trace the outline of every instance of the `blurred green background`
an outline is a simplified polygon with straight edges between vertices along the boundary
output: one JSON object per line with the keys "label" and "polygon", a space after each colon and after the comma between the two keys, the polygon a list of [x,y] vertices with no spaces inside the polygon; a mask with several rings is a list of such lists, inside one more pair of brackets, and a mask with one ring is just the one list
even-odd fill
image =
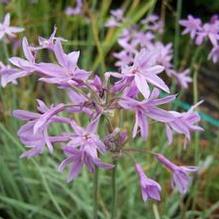
{"label": "blurred green background", "polygon": [[[118,195],[117,208],[117,218],[138,219],[177,219],[185,218],[214,219],[219,218],[219,128],[213,125],[218,117],[219,104],[218,97],[218,65],[213,65],[207,61],[208,45],[204,48],[195,63],[191,61],[197,47],[191,44],[190,51],[186,53],[185,48],[189,41],[188,37],[179,36],[179,65],[184,63],[193,70],[194,81],[189,90],[179,95],[183,101],[190,105],[198,99],[204,99],[205,103],[199,110],[210,116],[212,122],[204,121],[200,124],[206,129],[203,133],[194,135],[190,145],[185,151],[183,147],[183,140],[181,136],[177,137],[172,146],[166,148],[165,130],[158,124],[154,124],[149,139],[146,143],[138,139],[131,143],[139,147],[143,146],[156,149],[178,163],[199,165],[201,169],[194,179],[190,191],[185,197],[181,197],[177,192],[170,190],[170,175],[162,170],[151,157],[145,154],[138,155],[138,160],[143,164],[149,175],[155,176],[163,187],[161,203],[149,202],[145,203],[141,200],[137,176],[128,157],[121,160],[118,167],[117,178],[117,191]],[[57,166],[62,158],[58,150],[52,157],[46,152],[41,156],[33,159],[25,160],[19,159],[20,154],[25,150],[16,135],[20,122],[11,117],[12,110],[19,108],[30,110],[35,110],[36,98],[43,99],[48,103],[61,102],[66,98],[62,91],[37,81],[36,76],[20,79],[17,86],[10,85],[0,90],[0,218],[9,219],[25,219],[30,218],[47,219],[81,219],[92,218],[93,204],[93,175],[84,170],[75,182],[66,185],[65,179],[66,175],[57,172]],[[0,19],[8,12],[11,13],[13,26],[20,26],[25,27],[25,31],[19,35],[20,40],[25,35],[31,44],[36,44],[38,36],[46,37],[50,35],[55,24],[58,29],[58,34],[69,41],[64,43],[66,51],[81,50],[80,66],[88,70],[92,70],[101,75],[106,70],[114,70],[113,63],[114,59],[110,55],[113,50],[118,48],[117,41],[122,29],[108,29],[103,26],[110,14],[110,10],[120,7],[124,8],[126,16],[130,18],[131,25],[137,23],[149,13],[161,14],[165,19],[165,32],[163,38],[164,42],[172,42],[176,39],[175,20],[179,14],[176,8],[177,1],[135,0],[116,1],[110,0],[85,0],[85,16],[66,16],[64,11],[67,6],[75,6],[75,1],[35,0],[13,0],[6,3],[0,3]],[[189,13],[200,17],[204,20],[208,20],[210,16],[219,10],[219,2],[214,0],[209,1],[201,0],[193,0],[189,1],[182,1],[182,17],[186,17]],[[100,187],[98,197],[99,218],[105,219],[110,218],[111,193],[111,171],[105,171],[99,170]],[[8,44],[7,49],[10,56],[22,56],[22,49],[14,49],[13,45]],[[8,57],[2,42],[0,48],[0,59],[6,63]],[[202,60],[202,66],[195,75],[194,65]],[[186,105],[181,102],[173,106],[181,111]],[[130,129],[133,121],[131,117],[125,126]],[[54,132],[58,132],[62,127],[55,127]],[[44,60],[51,58],[44,54]]]}

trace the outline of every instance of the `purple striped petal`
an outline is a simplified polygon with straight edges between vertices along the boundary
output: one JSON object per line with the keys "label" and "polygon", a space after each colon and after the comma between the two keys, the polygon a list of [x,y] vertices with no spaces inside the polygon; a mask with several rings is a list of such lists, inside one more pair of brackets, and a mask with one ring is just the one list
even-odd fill
{"label": "purple striped petal", "polygon": [[145,78],[145,77],[140,74],[136,74],[134,80],[135,78],[135,82],[138,89],[142,94],[145,98],[145,99],[149,99],[148,98],[150,94],[150,89]]}

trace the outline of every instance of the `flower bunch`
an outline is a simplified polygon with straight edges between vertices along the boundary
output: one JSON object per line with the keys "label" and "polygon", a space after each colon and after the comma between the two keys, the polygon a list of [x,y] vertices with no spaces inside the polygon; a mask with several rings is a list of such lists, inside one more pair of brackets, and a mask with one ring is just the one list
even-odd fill
{"label": "flower bunch", "polygon": [[200,18],[195,18],[191,15],[188,15],[188,18],[180,21],[179,23],[185,28],[182,34],[189,34],[191,38],[191,39],[195,40],[195,44],[199,45],[203,44],[206,40],[209,40],[212,46],[212,48],[209,54],[208,59],[212,59],[213,63],[215,63],[219,61],[219,47],[218,43],[219,37],[219,19],[217,15],[213,15],[210,19],[209,22],[203,23],[202,22]]}
{"label": "flower bunch", "polygon": [[[160,73],[162,67],[167,76],[174,80],[178,84],[184,89],[188,88],[189,83],[191,83],[192,79],[189,75],[191,70],[187,69],[178,71],[174,68],[172,63],[173,59],[172,43],[165,44],[157,39],[157,34],[163,33],[163,23],[157,15],[150,15],[141,21],[139,25],[136,25],[124,30],[119,38],[118,43],[122,49],[122,50],[113,54],[117,60],[115,64],[117,67],[124,68],[124,66],[128,65],[133,62],[139,55],[139,52],[143,57],[145,52],[151,59],[149,63],[153,62],[160,66],[160,72],[154,73],[156,74]],[[163,85],[163,91],[168,91]],[[161,85],[161,82],[156,81]],[[153,54],[153,56],[150,55]]]}
{"label": "flower bunch", "polygon": [[[161,27],[156,23],[157,18],[153,17],[148,20],[144,20],[143,24],[147,23],[150,31],[137,31],[133,29],[126,29],[118,42],[124,50],[113,55],[119,59],[115,65],[119,67],[117,72],[105,72],[102,78],[93,72],[81,68],[78,64],[80,51],[65,52],[62,46],[64,39],[56,36],[56,28],[48,39],[39,36],[39,45],[35,46],[30,45],[26,37],[23,38],[22,43],[24,58],[14,57],[9,58],[11,65],[6,66],[1,63],[1,80],[2,86],[12,83],[16,83],[17,79],[34,74],[38,76],[40,81],[54,85],[66,92],[69,98],[69,102],[47,105],[41,100],[37,100],[37,112],[32,112],[21,110],[14,110],[13,116],[26,122],[18,131],[19,140],[28,148],[20,157],[29,158],[37,156],[48,150],[50,154],[60,145],[66,157],[59,165],[59,171],[63,171],[65,167],[69,167],[68,182],[74,180],[79,174],[83,166],[87,167],[90,172],[94,172],[98,168],[109,169],[114,168],[113,164],[104,162],[101,157],[105,154],[112,155],[113,159],[118,159],[130,151],[126,144],[129,139],[128,134],[129,130],[122,130],[118,123],[112,123],[113,117],[118,116],[118,112],[130,112],[136,116],[132,133],[132,138],[142,137],[146,141],[150,130],[150,120],[164,124],[169,145],[173,140],[173,134],[181,134],[185,136],[185,142],[190,141],[192,132],[203,130],[198,124],[200,117],[193,107],[188,111],[183,113],[167,110],[161,107],[175,100],[176,95],[165,95],[161,96],[161,92],[170,93],[170,89],[161,77],[162,72],[173,75],[173,70],[171,62],[172,57],[171,44],[164,45],[160,42],[155,42],[153,31]],[[150,152],[151,155],[172,173],[172,186],[177,188],[182,195],[187,191],[190,181],[190,173],[197,171],[196,167],[178,166],[159,153]],[[161,186],[155,181],[146,176],[140,164],[136,163],[135,168],[140,180],[143,200],[151,199],[160,200]],[[56,57],[56,63],[39,61],[38,52],[45,49]],[[51,134],[52,125],[58,123],[69,127],[68,132],[64,131],[55,136]],[[71,115],[81,114],[88,119],[87,127],[82,127]],[[120,10],[112,14],[117,17],[122,16]],[[100,125],[102,130],[105,130],[105,134],[100,134]],[[105,126],[103,121],[107,122]]]}

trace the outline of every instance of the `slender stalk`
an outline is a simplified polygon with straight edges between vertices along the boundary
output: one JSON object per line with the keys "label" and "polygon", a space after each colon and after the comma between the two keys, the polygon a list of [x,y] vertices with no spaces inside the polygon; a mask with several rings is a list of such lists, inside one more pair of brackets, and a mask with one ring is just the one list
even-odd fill
{"label": "slender stalk", "polygon": [[94,180],[93,182],[94,192],[93,196],[94,200],[93,217],[93,219],[97,219],[98,217],[98,184],[99,172],[97,167],[96,170],[94,174]]}
{"label": "slender stalk", "polygon": [[178,64],[178,59],[179,43],[179,37],[180,33],[179,22],[181,16],[182,6],[182,0],[177,0],[177,10],[176,14],[175,27],[175,31],[174,46],[174,65],[175,69],[177,68]]}
{"label": "slender stalk", "polygon": [[[193,85],[193,100],[194,104],[198,102],[199,95],[198,92],[198,76],[199,70],[201,63],[201,58],[197,63],[196,66],[194,63]],[[197,165],[199,163],[200,157],[199,138],[200,136],[198,132],[196,132],[195,135],[194,143],[195,157],[195,164]],[[195,198],[197,193],[199,181],[199,180],[197,177],[196,183],[193,190],[193,200],[192,207],[193,211],[195,209],[195,205],[196,203]],[[197,58],[201,50],[201,49],[194,55],[198,55],[194,58]],[[195,61],[194,62],[195,64]]]}
{"label": "slender stalk", "polygon": [[8,48],[5,42],[3,42],[3,47],[5,55],[6,61],[6,63],[8,63],[9,55]]}
{"label": "slender stalk", "polygon": [[[179,46],[180,30],[179,21],[181,16],[182,6],[182,0],[177,0],[177,6],[175,20],[175,26],[174,43],[174,54],[173,61],[175,70],[177,70],[178,66],[178,62],[179,56],[178,58],[179,54],[178,56],[179,50]],[[175,93],[176,87],[176,82],[173,82],[171,88],[172,93]]]}
{"label": "slender stalk", "polygon": [[118,160],[115,160],[113,161],[114,167],[112,171],[112,183],[111,181],[112,185],[112,202],[111,215],[111,219],[116,219],[116,204],[117,198],[116,179],[117,162],[117,161]]}
{"label": "slender stalk", "polygon": [[152,205],[152,206],[154,214],[155,219],[160,219],[160,217],[157,205],[155,204]]}
{"label": "slender stalk", "polygon": [[[199,68],[197,67],[194,72],[193,79],[193,100],[194,104],[198,102],[198,74]],[[200,154],[199,153],[199,134],[197,131],[195,134],[195,143],[194,141],[195,149],[195,161],[196,165],[198,163]]]}

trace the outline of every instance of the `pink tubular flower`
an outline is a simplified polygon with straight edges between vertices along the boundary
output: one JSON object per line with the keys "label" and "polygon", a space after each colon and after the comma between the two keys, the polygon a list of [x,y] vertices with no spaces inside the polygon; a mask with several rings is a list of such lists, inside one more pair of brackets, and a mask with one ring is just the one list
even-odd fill
{"label": "pink tubular flower", "polygon": [[12,82],[13,84],[17,84],[17,81],[15,79],[13,80],[10,79],[10,76],[18,72],[18,70],[14,68],[13,68],[9,65],[4,65],[1,61],[0,64],[0,75],[1,83],[0,83],[2,87],[5,87],[6,86],[8,82]]}
{"label": "pink tubular flower", "polygon": [[213,24],[217,23],[218,25],[219,21],[219,18],[217,14],[213,15],[212,15],[210,19],[210,23]]}
{"label": "pink tubular flower", "polygon": [[210,59],[214,62],[212,63],[217,63],[219,60],[219,46],[217,45],[218,46],[214,46],[208,56],[208,59]]}
{"label": "pink tubular flower", "polygon": [[[94,172],[96,168],[97,167],[105,169],[109,169],[113,168],[113,165],[106,163],[102,162],[97,156],[97,154],[92,154],[94,153],[87,152],[86,148],[87,146],[82,149],[75,149],[73,145],[73,147],[69,146],[65,146],[63,150],[67,157],[66,159],[62,161],[58,168],[59,171],[63,172],[64,169],[67,165],[71,165],[68,177],[67,182],[70,182],[76,178],[84,165],[86,165],[88,169],[90,172]],[[87,150],[90,151],[90,150],[91,149]]]}
{"label": "pink tubular flower", "polygon": [[162,20],[160,20],[160,19],[157,15],[153,14],[148,16],[140,22],[144,25],[146,25],[146,28],[149,30],[151,30],[155,32],[156,31],[160,33],[164,32],[163,31],[164,25]]}
{"label": "pink tubular flower", "polygon": [[16,110],[13,112],[13,116],[21,120],[27,121],[27,123],[21,127],[19,131],[18,132],[18,136],[19,136],[22,143],[31,147],[31,151],[26,154],[25,152],[25,156],[29,157],[31,156],[35,156],[42,152],[43,148],[46,143],[50,152],[54,151],[53,150],[53,147],[50,141],[50,139],[48,135],[48,125],[53,122],[68,123],[70,123],[70,119],[57,116],[55,115],[64,110],[64,104],[60,104],[54,107],[48,108],[42,101],[38,100],[38,109],[40,113],[35,113],[27,111],[21,110]]}
{"label": "pink tubular flower", "polygon": [[197,112],[193,112],[194,108],[202,102],[199,102],[191,108],[188,112],[180,113],[172,111],[170,111],[174,117],[174,119],[173,120],[166,123],[166,133],[168,140],[169,144],[171,144],[173,139],[173,132],[176,132],[180,134],[184,134],[185,136],[185,140],[184,144],[186,147],[187,141],[190,141],[191,137],[191,133],[195,131],[203,131],[203,128],[202,128],[196,124],[200,121],[200,117],[198,113]]}
{"label": "pink tubular flower", "polygon": [[172,187],[176,187],[178,191],[182,194],[184,194],[187,192],[189,185],[191,181],[191,177],[189,175],[190,173],[197,172],[198,168],[194,166],[178,166],[170,161],[162,155],[160,154],[156,154],[155,156],[157,160],[167,168],[172,174]]}
{"label": "pink tubular flower", "polygon": [[173,54],[172,48],[172,44],[170,43],[166,45],[160,42],[155,42],[157,43],[152,43],[147,45],[146,49],[150,52],[154,52],[154,53],[156,56],[156,64],[163,66],[165,69],[166,70],[170,69],[172,66],[171,61],[173,56],[172,52]]}
{"label": "pink tubular flower", "polygon": [[57,29],[55,26],[54,29],[50,37],[47,39],[43,37],[38,37],[38,39],[40,47],[35,48],[36,50],[41,49],[49,49],[53,50],[55,45],[55,42],[58,38],[61,41],[67,41],[60,37],[55,37]]}
{"label": "pink tubular flower", "polygon": [[78,175],[83,165],[87,166],[90,172],[95,172],[95,166],[105,169],[109,169],[113,167],[113,165],[102,162],[98,157],[98,152],[102,153],[106,152],[106,147],[99,137],[96,133],[99,120],[99,117],[98,117],[92,121],[88,124],[86,128],[79,127],[72,119],[71,125],[74,130],[74,132],[70,138],[70,140],[64,148],[63,150],[68,157],[61,163],[59,167],[59,171],[63,171],[66,166],[72,163],[72,166],[69,173],[68,182],[74,180]]}
{"label": "pink tubular flower", "polygon": [[99,76],[97,75],[95,75],[94,79],[89,81],[90,86],[94,92],[95,91],[98,95],[98,96],[102,98],[103,97],[106,90],[106,88],[104,86],[103,82]]}
{"label": "pink tubular flower", "polygon": [[142,198],[145,202],[146,201],[149,199],[153,199],[159,201],[160,201],[160,196],[161,188],[159,184],[155,181],[149,178],[145,175],[143,170],[140,164],[135,164],[135,169],[139,177],[141,190]]}
{"label": "pink tubular flower", "polygon": [[168,103],[174,100],[175,99],[175,95],[170,95],[163,98],[158,98],[159,94],[159,90],[155,88],[152,92],[150,96],[147,100],[139,101],[136,100],[128,97],[123,98],[119,101],[119,105],[125,109],[127,109],[131,110],[135,112],[135,124],[133,130],[133,136],[134,138],[137,134],[137,130],[139,126],[140,128],[141,136],[145,139],[147,138],[148,134],[148,117],[161,122],[169,122],[173,120],[174,118],[171,113],[162,109],[161,109],[156,106]]}
{"label": "pink tubular flower", "polygon": [[82,14],[82,10],[83,4],[82,0],[76,0],[76,6],[75,8],[71,7],[70,6],[65,9],[65,14],[69,16],[79,15]]}
{"label": "pink tubular flower", "polygon": [[115,66],[120,67],[121,67],[131,64],[131,63],[133,60],[133,56],[130,52],[123,50],[122,51],[117,53],[113,53],[113,56],[117,59],[119,60],[115,63]]}
{"label": "pink tubular flower", "polygon": [[[146,99],[148,98],[150,94],[150,90],[148,84],[148,82],[161,89],[169,93],[169,89],[162,79],[161,79],[156,75],[160,73],[164,70],[164,67],[156,64],[156,58],[154,53],[150,53],[148,52],[144,49],[143,49],[138,53],[137,53],[134,59],[133,65],[131,66],[124,66],[122,69],[122,73],[121,77],[125,80],[133,81],[140,92]],[[126,86],[129,84],[125,84]]]}
{"label": "pink tubular flower", "polygon": [[204,39],[206,39],[206,37],[208,37],[213,46],[217,46],[217,42],[219,39],[219,27],[217,23],[208,23],[204,24],[202,29],[198,33],[196,40],[196,44],[199,45],[203,43]]}
{"label": "pink tubular flower", "polygon": [[136,54],[135,53],[137,52],[136,48],[137,44],[137,40],[136,42],[134,41],[130,41],[129,37],[123,37],[119,39],[118,40],[118,44],[126,51],[130,53]]}
{"label": "pink tubular flower", "polygon": [[91,118],[93,114],[94,113],[91,107],[90,108],[91,104],[89,104],[89,100],[84,96],[83,95],[78,93],[73,90],[69,90],[68,92],[68,96],[72,104],[72,106],[70,107],[68,107],[67,111],[73,113],[78,113],[83,112],[90,116]]}
{"label": "pink tubular flower", "polygon": [[107,22],[106,22],[105,26],[108,27],[115,27],[119,26],[124,19],[123,15],[124,13],[122,9],[118,9],[116,10],[112,10],[110,11],[111,15],[111,16]]}
{"label": "pink tubular flower", "polygon": [[11,14],[7,13],[4,18],[3,22],[1,23],[0,24],[0,39],[1,39],[6,35],[11,36],[9,37],[13,37],[17,36],[14,34],[24,31],[24,28],[18,27],[16,27],[10,26],[10,15]]}
{"label": "pink tubular flower", "polygon": [[55,54],[58,64],[46,63],[41,63],[37,64],[37,71],[38,71],[46,76],[40,79],[40,80],[44,81],[48,83],[52,83],[60,85],[69,87],[70,85],[74,85],[80,83],[84,81],[89,77],[89,73],[87,71],[80,69],[77,65],[80,53],[79,51],[74,51],[68,54],[65,54],[62,47],[61,42],[59,39],[57,39],[53,50]]}
{"label": "pink tubular flower", "polygon": [[33,53],[32,47],[30,47],[26,38],[24,37],[22,42],[23,52],[26,59],[24,59],[17,57],[13,57],[8,60],[11,62],[15,67],[16,65],[16,69],[12,68],[10,72],[10,69],[8,72],[7,83],[11,82],[19,78],[27,76],[33,73],[36,69],[35,57]]}
{"label": "pink tubular flower", "polygon": [[191,38],[194,39],[197,34],[197,32],[201,30],[201,20],[198,18],[194,18],[193,16],[189,15],[188,14],[188,19],[186,20],[180,20],[179,23],[186,28],[184,30],[182,33],[183,34],[187,34],[189,33]]}
{"label": "pink tubular flower", "polygon": [[71,125],[74,130],[74,134],[73,134],[71,139],[68,143],[67,146],[70,146],[75,148],[79,147],[79,148],[84,150],[91,155],[93,155],[97,156],[97,152],[98,150],[101,154],[102,153],[106,152],[106,148],[104,144],[100,139],[98,135],[96,134],[99,120],[99,117],[98,117],[92,121],[88,124],[86,128],[83,128],[77,125],[72,119],[71,124]]}
{"label": "pink tubular flower", "polygon": [[181,72],[177,72],[173,70],[171,74],[172,74],[172,76],[176,78],[177,83],[184,89],[187,89],[188,87],[190,85],[188,84],[192,82],[192,78],[188,75],[190,75],[190,71],[191,70],[187,69]]}
{"label": "pink tubular flower", "polygon": [[142,32],[140,31],[136,33],[132,40],[132,44],[136,46],[136,48],[138,44],[140,47],[141,48],[145,48],[152,43],[152,41],[154,38],[154,34],[151,32]]}

